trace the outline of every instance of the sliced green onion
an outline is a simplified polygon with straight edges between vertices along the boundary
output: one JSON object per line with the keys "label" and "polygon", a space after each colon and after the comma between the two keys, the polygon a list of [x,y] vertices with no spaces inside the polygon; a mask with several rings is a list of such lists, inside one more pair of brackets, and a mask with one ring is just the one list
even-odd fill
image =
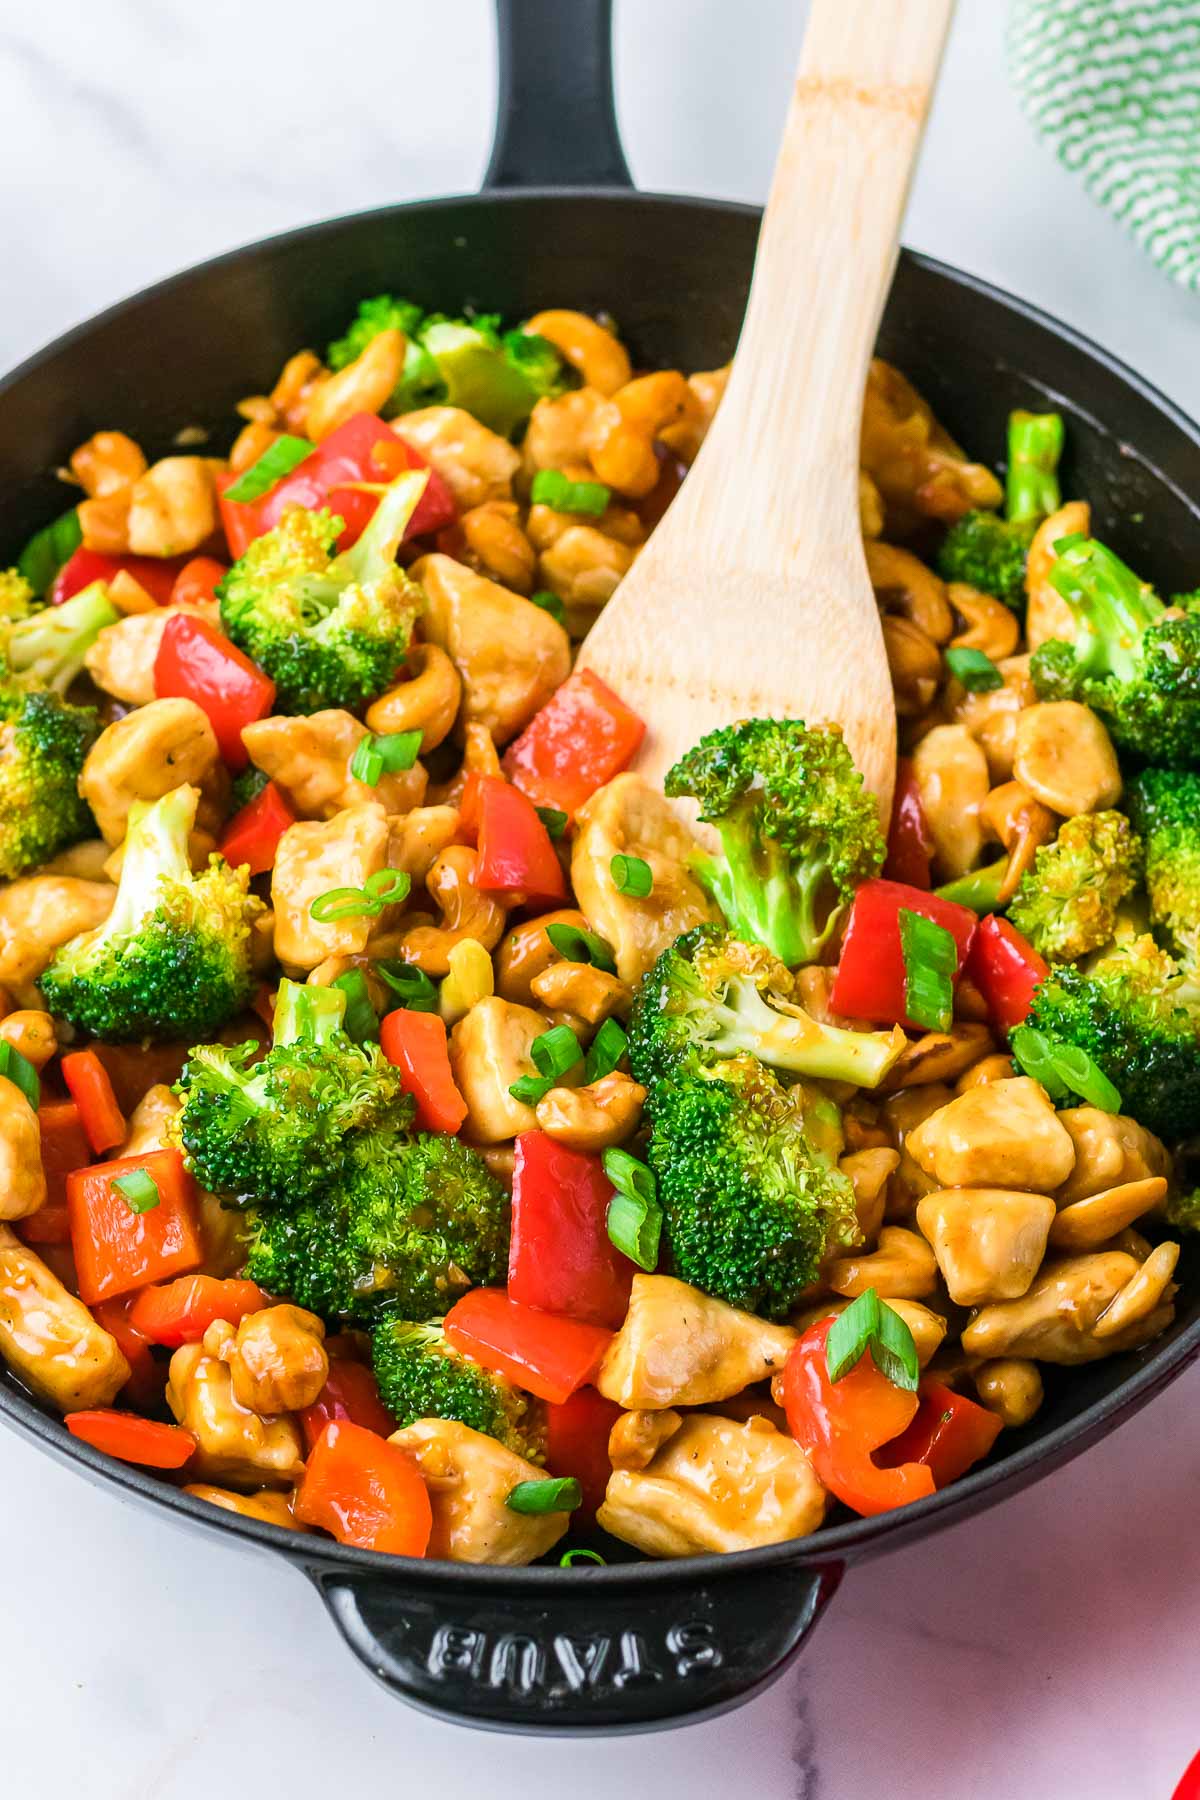
{"label": "sliced green onion", "polygon": [[944,660],[949,670],[967,691],[982,693],[995,690],[1003,686],[1003,675],[991,658],[976,648],[958,647],[947,649],[944,653]]}
{"label": "sliced green onion", "polygon": [[894,1386],[914,1392],[919,1384],[920,1364],[911,1331],[901,1316],[880,1300],[877,1291],[871,1286],[834,1319],[827,1337],[826,1362],[829,1379],[834,1384],[856,1366],[868,1349],[876,1366]]}
{"label": "sliced green onion", "polygon": [[39,1109],[41,1092],[39,1075],[34,1065],[10,1044],[0,1040],[0,1074],[18,1087],[34,1111]]}
{"label": "sliced green onion", "polygon": [[19,573],[40,597],[47,593],[59,571],[82,542],[82,533],[77,508],[72,508],[31,537],[18,557],[16,565]]}
{"label": "sliced green onion", "polygon": [[616,967],[613,951],[605,939],[591,932],[562,922],[545,926],[546,936],[551,944],[565,960],[588,964],[614,974]]}
{"label": "sliced green onion", "polygon": [[649,864],[642,858],[618,853],[611,858],[610,869],[617,892],[641,899],[651,894],[653,887],[653,875]]}
{"label": "sliced green onion", "polygon": [[1015,1061],[1025,1074],[1041,1083],[1053,1101],[1059,1102],[1073,1094],[1102,1111],[1117,1115],[1121,1111],[1122,1098],[1118,1089],[1087,1053],[1077,1046],[1063,1042],[1035,1028],[1020,1025],[1011,1033],[1010,1046]]}
{"label": "sliced green onion", "polygon": [[314,899],[309,908],[310,917],[319,922],[332,922],[355,916],[378,917],[387,905],[405,900],[411,890],[411,877],[403,870],[384,869],[369,877],[362,888],[342,887],[328,890]]}
{"label": "sliced green onion", "polygon": [[368,982],[362,969],[353,968],[336,977],[331,986],[344,992],[346,999],[343,1029],[354,1042],[377,1040],[379,1035],[379,1017],[370,998]]}
{"label": "sliced green onion", "polygon": [[953,976],[957,969],[958,955],[955,939],[948,929],[921,914],[901,908],[898,917],[906,984],[905,999],[906,1017],[914,1024],[932,1030],[947,1031],[952,1023],[954,990]]}
{"label": "sliced green onion", "polygon": [[383,774],[404,772],[414,767],[422,740],[422,731],[414,730],[380,735],[367,734],[357,745],[350,763],[350,774],[372,787],[377,786]]}
{"label": "sliced green onion", "polygon": [[518,1483],[506,1497],[506,1506],[514,1512],[530,1515],[542,1515],[557,1512],[571,1512],[582,1504],[582,1492],[580,1483],[575,1477],[529,1480]]}
{"label": "sliced green onion", "polygon": [[509,1086],[508,1093],[520,1103],[531,1107],[536,1105],[555,1085],[553,1078],[530,1076],[523,1076]]}
{"label": "sliced green onion", "polygon": [[566,1024],[551,1028],[535,1039],[530,1048],[531,1059],[542,1076],[556,1080],[575,1066],[582,1059],[582,1052],[576,1034]]}
{"label": "sliced green onion", "polygon": [[595,516],[603,514],[610,501],[610,489],[601,483],[586,481],[574,482],[559,470],[547,469],[538,471],[533,480],[530,495],[532,504],[544,504],[558,511]]}
{"label": "sliced green onion", "polygon": [[315,450],[315,444],[303,437],[284,434],[275,440],[258,459],[240,474],[239,478],[224,491],[223,499],[241,503],[257,500],[272,489],[279,481]]}
{"label": "sliced green onion", "polygon": [[532,603],[548,613],[561,625],[565,625],[565,608],[562,599],[556,594],[547,590],[541,590],[529,596]]}
{"label": "sliced green onion", "polygon": [[425,972],[415,966],[392,960],[382,960],[374,964],[375,971],[385,983],[399,998],[401,1007],[413,1011],[433,1012],[438,1010],[439,998],[437,986]]}
{"label": "sliced green onion", "polygon": [[579,1563],[586,1563],[602,1566],[607,1566],[606,1559],[597,1551],[584,1547],[577,1547],[566,1550],[560,1559],[560,1566],[566,1568],[571,1567]]}
{"label": "sliced green onion", "polygon": [[130,1211],[135,1214],[144,1214],[160,1204],[160,1194],[153,1177],[145,1169],[136,1169],[114,1179],[112,1185],[122,1196]]}
{"label": "sliced green onion", "polygon": [[589,1049],[585,1061],[585,1081],[589,1084],[603,1078],[615,1070],[626,1053],[628,1046],[627,1034],[615,1018],[609,1018],[602,1024]]}
{"label": "sliced green onion", "polygon": [[616,1191],[608,1208],[606,1225],[609,1238],[619,1250],[645,1271],[653,1272],[657,1266],[663,1212],[657,1200],[655,1177],[649,1167],[621,1148],[610,1148],[603,1153],[602,1162],[605,1174]]}
{"label": "sliced green onion", "polygon": [[552,840],[558,840],[563,837],[568,823],[568,816],[566,812],[559,809],[547,807],[534,808]]}

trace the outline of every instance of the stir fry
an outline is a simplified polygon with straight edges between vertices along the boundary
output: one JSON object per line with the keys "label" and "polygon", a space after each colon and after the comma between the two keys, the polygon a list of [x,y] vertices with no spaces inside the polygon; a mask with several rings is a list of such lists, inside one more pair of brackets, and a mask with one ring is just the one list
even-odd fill
{"label": "stir fry", "polygon": [[1180,1234],[1200,1218],[1187,1159],[1200,1114],[1200,593],[1159,596],[1092,533],[1087,499],[1059,491],[1064,425],[1055,413],[1011,416],[1005,482],[964,455],[899,371],[876,362],[865,393],[860,486],[863,537],[894,686],[903,747],[886,831],[835,723],[733,719],[682,756],[658,792],[632,771],[644,723],[573,656],[683,481],[719,405],[727,372],[636,371],[611,322],[553,309],[515,326],[369,298],[325,353],[292,356],[270,394],[246,398],[229,457],[210,456],[191,433],[154,463],[119,428],[97,430],[62,471],[82,495],[0,575],[0,1355],[78,1439],[241,1516],[400,1555],[501,1564],[742,1550],[925,1499],[1004,1447],[1078,1365],[1143,1348],[1171,1325]]}

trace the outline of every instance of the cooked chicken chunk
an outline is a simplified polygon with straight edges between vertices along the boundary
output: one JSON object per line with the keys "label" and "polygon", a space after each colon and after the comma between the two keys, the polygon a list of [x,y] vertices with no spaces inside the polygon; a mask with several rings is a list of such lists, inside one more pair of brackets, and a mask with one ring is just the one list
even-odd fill
{"label": "cooked chicken chunk", "polygon": [[107,727],[88,753],[79,782],[80,793],[90,806],[107,844],[116,847],[125,838],[129,811],[135,802],[152,802],[186,783],[201,789],[221,764],[215,732],[206,714],[195,702],[181,697],[153,701]]}
{"label": "cooked chicken chunk", "polygon": [[1068,1179],[1076,1161],[1073,1143],[1040,1084],[1025,1075],[972,1087],[926,1119],[909,1134],[906,1146],[919,1165],[945,1187],[998,1187],[1050,1193]]}
{"label": "cooked chicken chunk", "polygon": [[448,485],[460,510],[468,510],[491,500],[511,498],[512,479],[521,461],[520,453],[509,442],[477,421],[468,411],[449,406],[434,406],[406,413],[393,425],[397,435],[418,450]]}
{"label": "cooked chicken chunk", "polygon": [[35,1393],[63,1412],[110,1405],[130,1377],[130,1368],[115,1339],[95,1321],[88,1309],[66,1288],[34,1252],[21,1243],[8,1227],[0,1224],[0,1356]]}
{"label": "cooked chicken chunk", "polygon": [[275,951],[284,967],[309,970],[332,954],[356,955],[365,951],[373,923],[371,915],[360,913],[324,923],[311,918],[310,907],[315,899],[332,888],[362,888],[366,880],[383,869],[389,834],[388,817],[380,806],[373,803],[351,807],[322,822],[300,822],[288,828],[280,839],[272,879],[271,895],[275,916]]}
{"label": "cooked chicken chunk", "polygon": [[298,1425],[288,1414],[265,1418],[239,1404],[234,1396],[230,1368],[203,1343],[189,1343],[174,1352],[165,1396],[175,1419],[195,1436],[198,1446],[188,1470],[199,1478],[253,1488],[290,1486],[303,1471],[303,1443]]}
{"label": "cooked chicken chunk", "polygon": [[56,875],[40,875],[20,879],[0,889],[0,982],[15,988],[22,986],[40,977],[58,949],[71,938],[102,925],[112,908],[117,889],[109,883]]}
{"label": "cooked chicken chunk", "polygon": [[429,1490],[434,1520],[427,1556],[461,1562],[513,1566],[526,1565],[546,1553],[567,1531],[568,1514],[560,1512],[532,1515],[515,1512],[506,1505],[507,1497],[520,1482],[544,1479],[544,1471],[493,1439],[457,1422],[431,1418],[420,1420],[394,1433],[389,1440],[414,1456]]}
{"label": "cooked chicken chunk", "polygon": [[427,783],[425,768],[418,761],[410,770],[383,774],[374,787],[352,775],[349,764],[359,743],[368,735],[366,727],[348,711],[331,709],[300,716],[277,715],[251,723],[243,731],[243,741],[252,762],[277,784],[299,818],[325,820],[350,807],[374,803],[390,814],[405,814],[422,803]]}
{"label": "cooked chicken chunk", "polygon": [[698,1405],[723,1400],[780,1370],[797,1335],[785,1326],[770,1324],[667,1275],[636,1273],[625,1322],[607,1350],[596,1385],[604,1395],[627,1409],[650,1409],[681,1405]]}

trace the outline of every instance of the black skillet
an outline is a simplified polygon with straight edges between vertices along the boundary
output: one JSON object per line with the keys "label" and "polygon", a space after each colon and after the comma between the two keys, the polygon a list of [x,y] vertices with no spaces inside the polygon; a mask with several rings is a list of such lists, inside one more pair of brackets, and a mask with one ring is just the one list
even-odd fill
{"label": "black skillet", "polygon": [[[618,140],[611,94],[609,0],[500,0],[501,106],[496,145],[483,194],[379,210],[306,228],[227,255],[155,286],[60,339],[0,383],[0,564],[65,504],[53,472],[72,447],[100,426],[125,428],[153,455],[166,453],[181,426],[208,427],[218,448],[229,442],[234,402],[269,387],[284,359],[301,345],[324,346],[363,296],[392,289],[435,309],[471,303],[517,320],[546,305],[610,310],[642,365],[710,369],[732,353],[747,289],[759,216],[748,207],[634,193]],[[799,1650],[849,1563],[930,1534],[1044,1475],[1110,1431],[1200,1353],[1200,1256],[1181,1264],[1183,1297],[1173,1329],[1147,1350],[1066,1373],[1031,1428],[1004,1437],[1004,1453],[941,1495],[880,1519],[839,1525],[803,1542],[729,1557],[568,1570],[480,1568],[389,1559],[233,1517],[77,1443],[8,1376],[0,1378],[0,1414],[54,1453],[155,1508],[288,1558],[313,1580],[352,1650],[393,1692],[446,1717],[495,1728],[587,1732],[652,1728],[732,1707],[771,1681]],[[880,352],[904,369],[975,457],[998,461],[1010,408],[1054,404],[1068,419],[1065,491],[1090,498],[1102,534],[1165,591],[1195,585],[1200,569],[1200,431],[1160,394],[1068,328],[961,272],[904,252],[881,331]]]}

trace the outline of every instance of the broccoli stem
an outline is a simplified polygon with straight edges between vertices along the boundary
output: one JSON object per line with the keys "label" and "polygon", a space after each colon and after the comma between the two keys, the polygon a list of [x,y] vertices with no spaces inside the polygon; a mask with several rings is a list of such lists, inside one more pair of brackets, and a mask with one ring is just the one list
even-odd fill
{"label": "broccoli stem", "polygon": [[938,897],[968,907],[982,915],[996,910],[1008,865],[1008,858],[1002,857],[992,863],[945,884],[935,890]]}
{"label": "broccoli stem", "polygon": [[371,519],[354,546],[335,559],[327,573],[339,583],[355,582],[363,584],[379,579],[392,568],[405,532],[428,483],[428,471],[421,469],[406,472],[387,486]]}
{"label": "broccoli stem", "polygon": [[195,817],[199,791],[182,785],[148,806],[136,805],[130,811],[116,900],[97,941],[121,937],[135,931],[153,905],[160,880],[187,882],[192,878],[188,852],[188,839]]}
{"label": "broccoli stem", "polygon": [[1066,600],[1081,631],[1074,647],[1080,675],[1092,677],[1113,676],[1126,682],[1135,679],[1141,672],[1140,642],[1143,633],[1161,619],[1165,608],[1152,590],[1105,545],[1076,533],[1055,541],[1056,559],[1048,573],[1052,587]]}
{"label": "broccoli stem", "polygon": [[103,629],[119,621],[121,615],[110,602],[105,581],[95,581],[60,606],[48,606],[15,624],[7,636],[7,655],[10,666],[18,674],[27,675],[61,695],[83,667],[85,655]]}
{"label": "broccoli stem", "polygon": [[906,1042],[900,1030],[873,1033],[847,1030],[818,1022],[800,1007],[785,1003],[777,1008],[770,1005],[752,980],[729,982],[724,1002],[713,1005],[713,1018],[721,1029],[708,1040],[708,1047],[721,1056],[751,1055],[773,1067],[817,1079],[844,1081],[866,1088],[875,1087],[899,1056]]}
{"label": "broccoli stem", "polygon": [[346,1003],[346,990],[332,987],[317,987],[293,982],[285,977],[279,984],[273,1016],[273,1041],[276,1046],[300,1042],[326,1044],[343,1025]]}
{"label": "broccoli stem", "polygon": [[1063,420],[1058,413],[1036,414],[1017,409],[1010,414],[1008,426],[1008,467],[1006,481],[1005,514],[1010,524],[1042,519],[1057,511],[1062,503],[1057,471],[1064,440]]}

